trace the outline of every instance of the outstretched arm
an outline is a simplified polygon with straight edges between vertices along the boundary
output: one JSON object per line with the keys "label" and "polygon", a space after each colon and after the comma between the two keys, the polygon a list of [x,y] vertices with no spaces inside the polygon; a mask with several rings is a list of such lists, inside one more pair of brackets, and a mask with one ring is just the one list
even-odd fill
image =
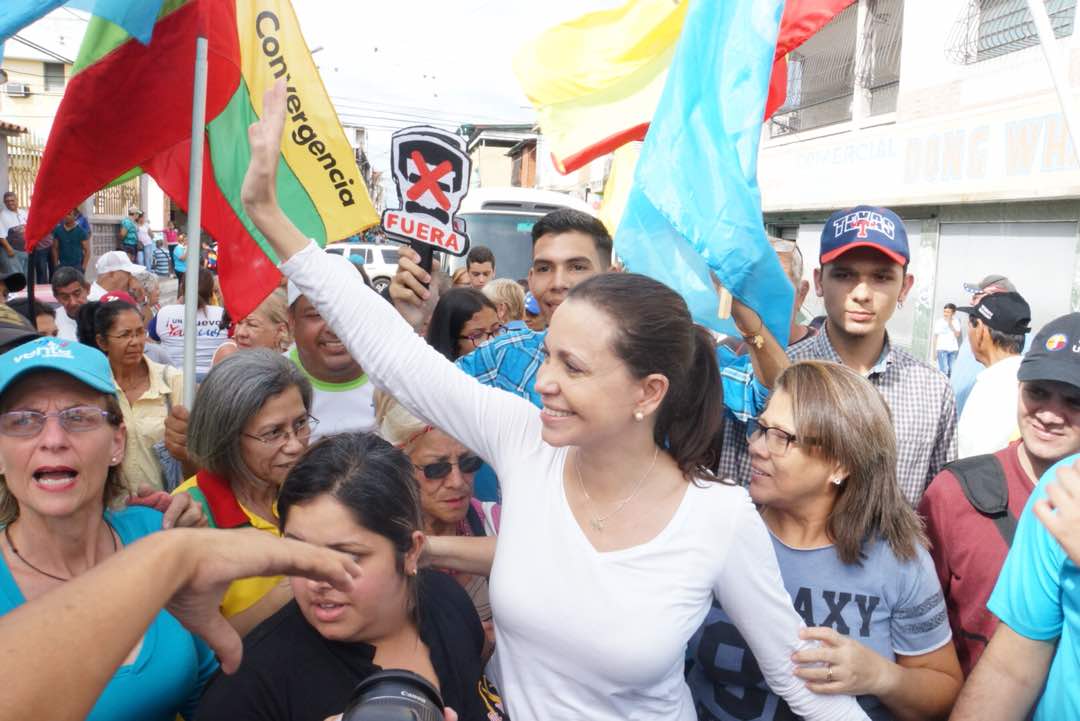
{"label": "outstretched arm", "polygon": [[748,351],[753,367],[755,377],[762,386],[771,390],[780,375],[791,363],[786,353],[755,311],[733,298],[732,309],[732,317],[747,343]]}
{"label": "outstretched arm", "polygon": [[[5,702],[0,709],[0,721],[34,718],[83,720],[118,667],[164,605],[191,631],[203,637],[220,658],[223,670],[230,673],[240,664],[241,641],[217,608],[228,584],[235,578],[282,574],[303,576],[328,582],[344,592],[352,588],[352,579],[360,575],[359,567],[344,554],[253,530],[178,529],[154,534],[138,541],[86,573],[0,618],[0,671],[5,681]],[[56,679],[63,679],[63,693],[57,693]]]}
{"label": "outstretched arm", "polygon": [[989,644],[961,692],[950,719],[954,721],[1019,721],[1027,717],[1039,696],[1046,678],[1056,645],[1051,642],[1029,639],[1015,632],[1006,623],[1000,623]]}
{"label": "outstretched arm", "polygon": [[524,455],[539,450],[540,421],[538,411],[525,399],[479,384],[417,336],[404,320],[370,288],[365,287],[355,268],[342,258],[326,254],[300,232],[278,206],[275,187],[284,115],[284,86],[280,83],[265,94],[263,117],[249,129],[252,153],[242,192],[245,209],[281,259],[280,268],[314,306],[374,383],[393,395],[407,410],[436,427],[447,431],[498,469],[503,460],[520,464]]}

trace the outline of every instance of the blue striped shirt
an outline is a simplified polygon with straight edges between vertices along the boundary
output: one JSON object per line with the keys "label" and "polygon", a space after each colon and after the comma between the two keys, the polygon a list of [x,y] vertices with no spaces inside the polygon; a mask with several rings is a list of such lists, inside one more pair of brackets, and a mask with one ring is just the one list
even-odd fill
{"label": "blue striped shirt", "polygon": [[[484,384],[505,390],[528,399],[539,408],[543,404],[534,386],[537,372],[544,359],[543,343],[546,333],[523,329],[499,336],[457,361],[458,366]],[[769,393],[754,377],[749,356],[738,356],[725,346],[719,346],[716,352],[722,380],[724,400],[728,411],[735,419],[742,421],[757,414],[763,409]]]}

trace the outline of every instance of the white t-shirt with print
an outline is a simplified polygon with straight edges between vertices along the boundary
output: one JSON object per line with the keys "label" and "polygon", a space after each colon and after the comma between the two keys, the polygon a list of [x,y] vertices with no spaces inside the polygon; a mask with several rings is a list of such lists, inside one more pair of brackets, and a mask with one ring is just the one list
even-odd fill
{"label": "white t-shirt with print", "polygon": [[331,383],[314,378],[303,366],[294,345],[285,354],[310,381],[313,389],[313,400],[311,413],[319,422],[311,437],[312,443],[323,437],[345,432],[372,432],[375,428],[374,387],[365,373],[353,381],[342,383]]}
{"label": "white t-shirt with print", "polygon": [[[225,309],[218,306],[207,306],[197,311],[196,372],[200,377],[209,372],[214,354],[219,346],[228,339],[227,330],[219,327]],[[180,304],[172,304],[161,308],[152,324],[152,336],[160,339],[161,345],[168,354],[172,365],[183,369],[184,343],[185,330],[184,325],[185,306]]]}

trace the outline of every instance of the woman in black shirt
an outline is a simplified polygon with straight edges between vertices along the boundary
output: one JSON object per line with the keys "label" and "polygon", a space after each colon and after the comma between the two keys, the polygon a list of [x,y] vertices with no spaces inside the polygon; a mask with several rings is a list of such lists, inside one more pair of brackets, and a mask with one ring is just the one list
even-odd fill
{"label": "woman in black shirt", "polygon": [[344,710],[356,685],[381,668],[403,668],[424,676],[439,689],[445,704],[456,711],[462,721],[481,721],[488,718],[480,693],[483,633],[477,614],[461,586],[442,573],[417,570],[423,540],[419,507],[410,463],[404,454],[372,434],[342,434],[322,440],[289,472],[278,497],[279,523],[285,536],[352,554],[363,570],[350,593],[343,593],[326,584],[295,577],[291,581],[295,599],[253,630],[244,640],[243,662],[234,676],[218,675],[210,684],[199,707],[197,719],[241,721],[321,721]]}

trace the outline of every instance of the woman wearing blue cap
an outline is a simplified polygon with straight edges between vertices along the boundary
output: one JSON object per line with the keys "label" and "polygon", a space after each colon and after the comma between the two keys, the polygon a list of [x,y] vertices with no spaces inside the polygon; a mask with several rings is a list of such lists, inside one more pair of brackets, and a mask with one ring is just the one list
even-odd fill
{"label": "woman wearing blue cap", "polygon": [[[0,356],[0,528],[0,615],[34,600],[101,563],[123,547],[162,528],[162,514],[149,508],[134,507],[116,511],[110,508],[127,493],[119,471],[126,445],[126,433],[108,360],[101,352],[76,342],[45,338],[28,342]],[[178,714],[190,719],[205,683],[218,666],[208,647],[179,624],[172,616],[162,610],[113,677],[88,718],[115,721],[171,721]]]}

